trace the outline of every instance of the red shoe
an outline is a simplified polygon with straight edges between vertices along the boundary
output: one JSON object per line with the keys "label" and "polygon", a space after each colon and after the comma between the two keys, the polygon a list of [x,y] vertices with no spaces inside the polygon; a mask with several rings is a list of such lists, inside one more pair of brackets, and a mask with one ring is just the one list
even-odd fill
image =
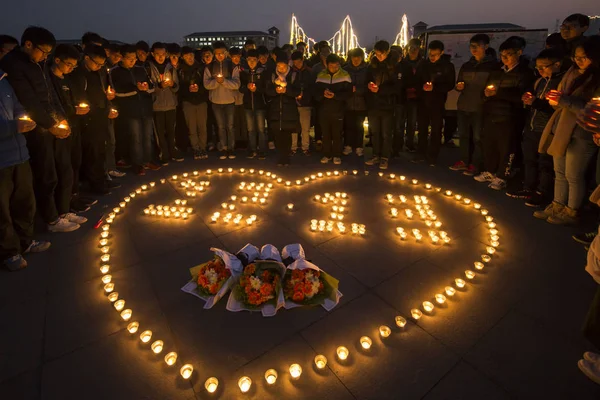
{"label": "red shoe", "polygon": [[138,167],[136,167],[136,172],[135,170],[136,175],[141,176],[147,175],[146,174],[144,167],[140,166]]}
{"label": "red shoe", "polygon": [[473,176],[476,174],[477,170],[474,165],[470,165],[463,171],[463,175],[468,176]]}
{"label": "red shoe", "polygon": [[144,168],[147,169],[155,171],[160,169],[161,167],[151,162],[148,163],[144,165]]}
{"label": "red shoe", "polygon": [[449,167],[450,170],[457,171],[463,171],[468,169],[468,168],[467,164],[462,161],[458,161],[453,165]]}

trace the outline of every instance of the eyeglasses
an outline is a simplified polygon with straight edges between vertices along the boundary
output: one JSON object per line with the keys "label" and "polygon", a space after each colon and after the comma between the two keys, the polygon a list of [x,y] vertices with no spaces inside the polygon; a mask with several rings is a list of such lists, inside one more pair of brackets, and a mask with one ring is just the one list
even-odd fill
{"label": "eyeglasses", "polygon": [[540,70],[540,72],[553,65],[555,63],[550,63],[552,64],[548,64],[543,66],[537,66],[535,67],[539,72]]}
{"label": "eyeglasses", "polygon": [[47,51],[46,51],[43,49],[38,45],[34,46],[41,52],[44,54],[42,55],[49,55],[52,51],[53,50]]}
{"label": "eyeglasses", "polygon": [[576,56],[572,57],[572,60],[576,62],[584,62],[588,60],[588,57],[586,56]]}
{"label": "eyeglasses", "polygon": [[501,54],[501,59],[507,59],[514,56],[517,53],[515,52],[509,52],[511,53],[507,53]]}
{"label": "eyeglasses", "polygon": [[90,61],[92,61],[95,65],[99,67],[102,67],[106,64],[104,63],[100,63],[96,62],[93,58],[89,57],[88,57]]}
{"label": "eyeglasses", "polygon": [[60,62],[61,62],[66,66],[71,69],[74,69],[78,66],[77,65],[76,63],[70,63],[60,60]]}

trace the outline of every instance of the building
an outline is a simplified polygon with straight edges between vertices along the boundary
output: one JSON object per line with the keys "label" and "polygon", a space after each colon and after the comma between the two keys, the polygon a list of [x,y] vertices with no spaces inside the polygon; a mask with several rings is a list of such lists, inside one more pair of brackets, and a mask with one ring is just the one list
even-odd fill
{"label": "building", "polygon": [[428,27],[425,31],[429,33],[434,32],[450,32],[459,31],[464,33],[469,32],[477,33],[480,32],[498,32],[517,31],[521,31],[525,29],[524,27],[510,23],[484,23],[482,24],[460,24],[440,25]]}
{"label": "building", "polygon": [[212,32],[197,32],[184,36],[184,45],[194,48],[199,48],[203,46],[210,45],[217,41],[224,41],[228,47],[243,47],[246,40],[251,39],[255,41],[257,46],[265,45],[270,50],[279,45],[279,29],[275,27],[270,27],[267,32],[257,31],[234,31]]}

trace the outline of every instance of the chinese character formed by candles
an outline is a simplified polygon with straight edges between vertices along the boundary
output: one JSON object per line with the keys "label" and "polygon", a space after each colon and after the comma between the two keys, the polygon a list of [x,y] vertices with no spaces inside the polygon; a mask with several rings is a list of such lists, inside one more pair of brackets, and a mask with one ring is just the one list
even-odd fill
{"label": "chinese character formed by candles", "polygon": [[336,353],[338,357],[341,361],[343,361],[347,359],[349,355],[349,351],[346,347],[342,346],[340,346],[336,349]]}
{"label": "chinese character formed by candles", "polygon": [[186,364],[180,369],[180,373],[184,380],[185,378],[186,380],[190,378],[193,372],[193,366],[190,364]]}
{"label": "chinese character formed by candles", "polygon": [[205,382],[205,388],[209,393],[213,393],[217,390],[218,386],[218,379],[214,377],[209,377]]}
{"label": "chinese character formed by candles", "polygon": [[295,363],[295,364],[290,365],[289,370],[290,374],[293,379],[297,379],[301,376],[302,372],[302,369],[300,365]]}
{"label": "chinese character formed by candles", "polygon": [[171,352],[167,354],[164,359],[166,364],[169,366],[170,366],[174,365],[177,359],[177,353],[175,352]]}
{"label": "chinese character formed by candles", "polygon": [[391,329],[387,326],[383,325],[379,327],[379,332],[381,336],[381,337],[386,338],[390,336],[391,334]]}
{"label": "chinese character formed by candles", "polygon": [[238,381],[238,388],[239,386],[241,392],[244,393],[248,392],[250,389],[252,384],[252,380],[248,377],[246,376],[242,376]]}
{"label": "chinese character formed by candles", "polygon": [[327,363],[327,358],[323,355],[317,355],[314,360],[316,367],[320,370],[324,369],[326,367]]}

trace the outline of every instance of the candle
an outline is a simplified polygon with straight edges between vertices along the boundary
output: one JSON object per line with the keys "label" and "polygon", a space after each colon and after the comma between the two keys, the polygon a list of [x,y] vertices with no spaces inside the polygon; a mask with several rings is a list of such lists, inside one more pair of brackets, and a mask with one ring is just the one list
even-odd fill
{"label": "candle", "polygon": [[139,322],[132,322],[128,324],[127,329],[128,330],[130,334],[132,334],[136,333],[139,327]]}
{"label": "candle", "polygon": [[325,368],[327,364],[327,358],[323,355],[317,355],[314,360],[317,369],[321,370]]}
{"label": "candle", "polygon": [[455,278],[455,283],[458,288],[464,288],[466,284],[466,283],[463,279],[457,278],[456,280]]}
{"label": "candle", "polygon": [[417,185],[418,184],[418,180],[416,179],[412,179],[412,181],[411,181],[413,185]]}
{"label": "candle", "polygon": [[407,322],[407,321],[404,317],[400,316],[396,316],[395,318],[395,322],[398,327],[400,328],[404,328]]}
{"label": "candle", "polygon": [[475,275],[475,273],[474,272],[470,270],[466,270],[465,273],[465,275],[469,280],[474,279]]}
{"label": "candle", "polygon": [[390,336],[391,334],[391,330],[388,326],[384,325],[383,325],[379,327],[379,332],[381,336],[381,337],[386,338]]}
{"label": "candle", "polygon": [[475,262],[474,265],[475,269],[480,270],[482,270],[484,268],[484,264],[481,262]]}
{"label": "candle", "polygon": [[495,88],[496,87],[492,84],[488,85],[486,88],[489,90],[494,90]]}
{"label": "candle", "polygon": [[24,115],[20,117],[19,116],[19,120],[26,121],[31,121],[31,118],[29,116],[25,115]]}
{"label": "candle", "polygon": [[290,374],[293,379],[297,379],[301,376],[302,372],[302,369],[300,365],[295,363],[295,364],[290,365],[289,370]]}
{"label": "candle", "polygon": [[190,378],[193,372],[193,366],[190,364],[185,364],[180,370],[180,375],[186,380]]}
{"label": "candle", "polygon": [[346,347],[342,346],[340,346],[336,349],[336,353],[338,357],[341,361],[343,361],[347,359],[349,355],[349,351]]}
{"label": "candle", "polygon": [[119,205],[121,208],[125,208],[127,203],[125,202],[120,202]]}
{"label": "candle", "polygon": [[288,203],[287,206],[288,211],[292,211],[294,208],[294,204],[292,203]]}
{"label": "candle", "polygon": [[496,251],[495,247],[492,246],[488,246],[487,248],[486,246],[486,250],[488,254],[493,255],[495,252]]}
{"label": "candle", "polygon": [[419,309],[411,309],[411,315],[413,319],[418,320],[422,317],[423,314],[422,313]]}
{"label": "candle", "polygon": [[101,233],[101,237],[103,238],[107,238],[109,235],[109,233],[106,229],[105,231]]}
{"label": "candle", "polygon": [[107,297],[110,302],[114,302],[118,300],[119,295],[118,292],[113,292],[109,294],[108,297]]}
{"label": "candle", "polygon": [[462,195],[458,194],[456,194],[455,197],[456,200],[459,201],[462,199]]}
{"label": "candle", "polygon": [[471,201],[472,200],[468,198],[464,198],[463,201],[465,205],[470,205]]}
{"label": "candle", "polygon": [[114,289],[114,283],[109,283],[104,286],[105,293],[111,293]]}
{"label": "candle", "polygon": [[[121,299],[113,303],[114,308],[118,311],[121,311],[123,309],[126,301]],[[112,296],[112,293],[111,294]]]}
{"label": "candle", "polygon": [[170,366],[174,365],[177,359],[177,353],[175,352],[170,352],[165,356],[164,360],[167,365]]}
{"label": "candle", "polygon": [[393,180],[395,179],[396,175],[392,173],[389,175],[389,177],[392,181]]}
{"label": "candle", "polygon": [[358,173],[358,171],[356,170],[354,170],[352,171],[353,175],[357,175]]}
{"label": "candle", "polygon": [[152,331],[150,330],[145,330],[140,336],[141,341],[144,343],[148,343],[151,339],[152,335]]}
{"label": "candle", "polygon": [[445,193],[445,195],[449,197],[453,195],[453,192],[450,190],[446,190]]}
{"label": "candle", "polygon": [[152,351],[156,354],[158,354],[163,351],[164,343],[162,340],[158,340],[154,342],[153,342],[151,346]]}
{"label": "candle", "polygon": [[435,297],[437,303],[440,304],[444,304],[446,300],[446,297],[442,294],[436,294]]}
{"label": "candle", "polygon": [[249,391],[252,383],[252,381],[249,377],[245,376],[242,376],[238,381],[238,386],[243,394]]}
{"label": "candle", "polygon": [[121,317],[124,321],[128,321],[131,318],[132,314],[132,310],[130,309],[126,309],[122,311],[120,315]]}
{"label": "candle", "polygon": [[491,257],[489,255],[485,254],[481,256],[482,261],[486,263],[489,263],[491,261]]}
{"label": "candle", "polygon": [[489,214],[487,213],[489,213],[487,209],[481,209],[481,215],[485,216]]}
{"label": "candle", "polygon": [[427,312],[432,312],[434,308],[434,304],[428,301],[424,301],[422,305],[423,305],[423,309]]}
{"label": "candle", "polygon": [[372,340],[367,336],[362,336],[360,339],[360,343],[362,347],[362,348],[367,350],[370,349],[370,348],[372,344]]}
{"label": "candle", "polygon": [[449,286],[447,286],[446,285],[445,290],[446,295],[450,296],[454,296],[454,295],[456,291],[453,287]]}
{"label": "candle", "polygon": [[107,284],[111,282],[112,278],[112,276],[108,274],[102,277],[102,282],[105,284]]}
{"label": "candle", "polygon": [[217,390],[218,386],[218,379],[215,377],[209,377],[205,382],[205,388],[209,393],[213,393]]}

